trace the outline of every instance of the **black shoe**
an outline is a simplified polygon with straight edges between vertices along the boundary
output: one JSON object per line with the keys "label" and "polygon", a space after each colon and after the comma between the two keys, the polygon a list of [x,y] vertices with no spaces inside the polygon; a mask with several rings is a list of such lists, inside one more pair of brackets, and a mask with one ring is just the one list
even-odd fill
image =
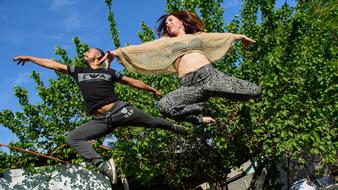
{"label": "black shoe", "polygon": [[174,132],[185,136],[188,135],[188,132],[186,128],[182,126],[174,124],[172,128],[173,128]]}
{"label": "black shoe", "polygon": [[98,166],[99,170],[101,173],[109,178],[112,184],[116,184],[117,182],[117,176],[115,164],[113,159],[111,158],[108,160],[103,162]]}

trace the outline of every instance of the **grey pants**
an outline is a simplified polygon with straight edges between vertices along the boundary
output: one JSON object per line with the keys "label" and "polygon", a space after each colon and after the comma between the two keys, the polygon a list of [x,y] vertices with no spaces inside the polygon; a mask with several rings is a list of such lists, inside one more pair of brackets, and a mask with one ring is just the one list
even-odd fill
{"label": "grey pants", "polygon": [[117,101],[110,110],[103,114],[99,116],[92,116],[92,120],[74,129],[73,131],[69,132],[67,137],[66,142],[82,156],[96,166],[102,159],[101,157],[87,141],[99,138],[104,136],[110,133],[118,127],[123,126],[139,126],[149,128],[159,128],[169,130],[173,130],[173,124],[161,118],[153,117],[134,107],[130,106],[126,103],[122,101]]}
{"label": "grey pants", "polygon": [[228,76],[214,68],[210,63],[193,72],[188,73],[180,79],[180,87],[161,98],[158,106],[161,113],[176,120],[187,121],[194,123],[201,123],[202,119],[202,111],[207,102],[210,97],[222,97],[234,100],[247,100],[251,98],[259,97],[260,87],[247,81]]}

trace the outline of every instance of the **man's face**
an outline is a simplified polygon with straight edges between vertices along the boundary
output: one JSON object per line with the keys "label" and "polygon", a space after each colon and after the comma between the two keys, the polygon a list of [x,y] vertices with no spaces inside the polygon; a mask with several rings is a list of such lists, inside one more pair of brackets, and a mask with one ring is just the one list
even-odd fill
{"label": "man's face", "polygon": [[89,48],[83,55],[84,61],[86,65],[88,65],[94,61],[97,57],[99,53],[99,51],[94,48]]}

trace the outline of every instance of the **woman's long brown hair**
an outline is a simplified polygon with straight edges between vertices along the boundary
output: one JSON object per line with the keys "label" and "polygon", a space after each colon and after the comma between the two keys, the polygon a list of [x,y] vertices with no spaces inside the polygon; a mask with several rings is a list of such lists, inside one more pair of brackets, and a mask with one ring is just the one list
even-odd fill
{"label": "woman's long brown hair", "polygon": [[160,36],[170,36],[166,28],[166,20],[171,14],[180,20],[181,20],[184,26],[186,34],[190,34],[198,32],[202,32],[205,31],[205,28],[203,23],[199,17],[194,13],[190,11],[186,10],[182,10],[184,11],[175,11],[171,13],[163,15],[157,20],[157,23],[159,23],[159,25],[157,28],[157,34]]}

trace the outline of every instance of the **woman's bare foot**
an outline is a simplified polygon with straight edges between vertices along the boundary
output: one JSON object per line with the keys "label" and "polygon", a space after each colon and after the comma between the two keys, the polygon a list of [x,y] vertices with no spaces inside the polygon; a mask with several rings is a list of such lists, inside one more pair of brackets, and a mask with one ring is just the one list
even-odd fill
{"label": "woman's bare foot", "polygon": [[211,117],[202,117],[202,123],[205,124],[215,124],[216,122],[216,120]]}

